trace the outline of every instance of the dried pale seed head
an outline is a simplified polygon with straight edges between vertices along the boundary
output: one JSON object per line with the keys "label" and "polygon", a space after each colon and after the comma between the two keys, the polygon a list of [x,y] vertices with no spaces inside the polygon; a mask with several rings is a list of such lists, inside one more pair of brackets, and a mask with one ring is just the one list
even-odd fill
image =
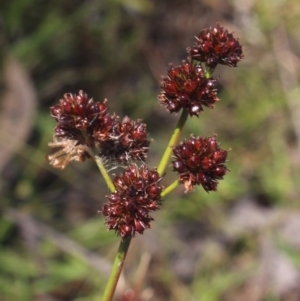
{"label": "dried pale seed head", "polygon": [[82,162],[89,158],[89,147],[82,145],[78,145],[76,140],[70,140],[72,139],[54,137],[54,141],[48,144],[50,148],[59,149],[51,155],[48,155],[47,158],[49,162],[54,168],[63,169],[72,161],[80,161]]}

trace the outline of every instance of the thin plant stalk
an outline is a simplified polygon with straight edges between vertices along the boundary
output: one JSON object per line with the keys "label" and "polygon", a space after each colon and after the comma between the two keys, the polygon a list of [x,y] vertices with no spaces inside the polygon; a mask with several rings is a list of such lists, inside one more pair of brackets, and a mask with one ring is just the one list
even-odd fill
{"label": "thin plant stalk", "polygon": [[102,299],[102,301],[111,301],[114,295],[115,290],[123,267],[127,252],[130,245],[131,240],[131,236],[130,238],[125,239],[120,242],[119,248],[113,264],[109,279],[108,280]]}
{"label": "thin plant stalk", "polygon": [[102,160],[99,156],[94,156],[95,160],[96,163],[104,179],[107,184],[110,191],[113,192],[115,191],[115,187],[106,169]]}
{"label": "thin plant stalk", "polygon": [[186,121],[188,116],[188,112],[186,110],[182,110],[182,112],[178,122],[172,135],[169,142],[167,147],[158,166],[157,170],[160,175],[163,175],[168,163],[172,153],[172,149],[177,143],[181,133],[183,127]]}
{"label": "thin plant stalk", "polygon": [[179,186],[180,182],[179,180],[175,180],[173,183],[168,186],[162,191],[161,195],[162,199],[164,197],[175,189]]}

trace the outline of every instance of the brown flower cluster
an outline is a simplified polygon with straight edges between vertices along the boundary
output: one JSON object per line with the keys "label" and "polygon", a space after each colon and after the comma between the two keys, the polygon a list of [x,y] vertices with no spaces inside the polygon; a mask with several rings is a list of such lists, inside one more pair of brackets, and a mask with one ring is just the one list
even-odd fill
{"label": "brown flower cluster", "polygon": [[182,62],[181,66],[173,67],[172,65],[168,72],[167,77],[163,77],[161,84],[162,92],[157,96],[160,102],[170,113],[177,112],[182,109],[187,110],[191,117],[193,115],[199,116],[199,112],[203,111],[203,106],[213,108],[216,101],[218,101],[216,84],[217,80],[212,77],[211,74],[215,67],[219,64],[230,66],[236,66],[238,62],[243,58],[243,53],[242,48],[237,39],[225,29],[217,23],[215,27],[202,30],[196,38],[195,46],[187,48],[187,60]]}
{"label": "brown flower cluster", "polygon": [[191,136],[191,138],[181,143],[173,149],[174,159],[172,163],[174,171],[178,172],[180,179],[180,183],[184,184],[186,192],[192,191],[195,185],[201,185],[207,191],[216,191],[217,189],[218,180],[223,179],[223,176],[229,171],[224,164],[226,162],[227,152],[219,147],[216,137],[212,137],[204,138]]}
{"label": "brown flower cluster", "polygon": [[[86,93],[80,90],[77,95],[68,93],[61,99],[57,105],[51,107],[51,114],[57,122],[55,129],[54,138],[55,142],[50,145],[52,147],[59,147],[62,140],[65,146],[70,141],[69,145],[72,145],[72,150],[73,155],[69,157],[66,152],[71,149],[70,147],[63,149],[65,157],[71,161],[79,158],[77,154],[80,149],[80,158],[85,159],[89,157],[87,150],[92,149],[99,155],[112,162],[125,163],[135,160],[145,160],[147,155],[150,140],[147,139],[146,126],[141,120],[133,121],[126,116],[121,122],[118,117],[110,114],[106,105],[107,101],[101,102],[94,102],[93,99],[89,99]],[[50,163],[55,167],[58,167],[57,161],[50,160],[52,156],[49,156]],[[68,160],[62,164],[60,168],[64,168],[68,164]],[[54,154],[52,157],[59,157]]]}
{"label": "brown flower cluster", "polygon": [[201,30],[196,38],[196,42],[193,47],[187,48],[187,51],[193,60],[204,62],[207,66],[211,68],[215,68],[219,64],[236,67],[238,62],[243,58],[243,51],[238,39],[234,38],[232,33],[228,33],[228,31],[222,27],[217,23],[215,27]]}
{"label": "brown flower cluster", "polygon": [[[120,163],[125,162],[132,160],[136,160],[145,161],[148,148],[151,140],[147,140],[146,125],[140,121],[142,120],[133,121],[126,116],[122,121],[115,124],[107,139],[102,139],[100,143],[100,156],[106,159],[114,158],[114,160]],[[100,133],[101,136],[101,130]]]}
{"label": "brown flower cluster", "polygon": [[106,224],[109,230],[115,230],[121,238],[133,237],[136,232],[142,234],[146,228],[150,228],[150,222],[154,219],[148,214],[151,212],[159,209],[161,203],[161,199],[160,195],[162,191],[162,187],[160,184],[161,178],[155,169],[149,169],[149,167],[145,165],[138,167],[135,165],[131,165],[120,175],[115,177],[113,181],[116,189],[116,191],[107,197],[109,201],[103,205],[102,212],[106,219]]}
{"label": "brown flower cluster", "polygon": [[78,95],[69,93],[64,94],[63,98],[58,101],[60,103],[50,108],[52,117],[54,117],[57,122],[55,129],[55,137],[66,138],[78,141],[78,144],[86,145],[90,147],[94,147],[95,143],[94,144],[93,134],[95,127],[105,124],[105,120],[109,117],[106,101],[102,103],[93,101],[93,99],[89,99],[86,93],[79,91]]}
{"label": "brown flower cluster", "polygon": [[170,113],[177,112],[183,108],[187,110],[190,116],[195,115],[199,116],[199,112],[203,111],[203,105],[209,108],[213,108],[216,101],[218,102],[216,84],[216,79],[205,77],[205,73],[201,65],[195,65],[189,61],[183,61],[181,65],[177,67],[171,67],[168,72],[166,77],[163,78],[161,85],[163,92],[158,97],[161,104],[165,106]]}

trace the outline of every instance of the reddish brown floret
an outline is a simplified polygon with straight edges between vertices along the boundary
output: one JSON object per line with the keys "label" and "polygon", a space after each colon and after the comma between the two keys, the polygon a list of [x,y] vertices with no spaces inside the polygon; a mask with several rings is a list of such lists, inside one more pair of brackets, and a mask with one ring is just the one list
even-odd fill
{"label": "reddish brown floret", "polygon": [[93,137],[95,140],[96,145],[99,146],[99,142],[101,145],[101,142],[109,140],[113,134],[114,130],[117,126],[119,122],[119,120],[118,122],[119,117],[115,115],[107,115],[102,118],[102,122],[97,124],[94,129],[93,133]]}
{"label": "reddish brown floret", "polygon": [[183,61],[181,65],[176,67],[171,67],[168,72],[168,76],[163,78],[161,85],[162,91],[158,98],[160,102],[170,113],[177,112],[182,108],[186,109],[191,116],[196,115],[198,116],[199,112],[203,111],[203,106],[210,108],[214,107],[215,102],[219,100],[217,96],[216,79],[210,78],[207,79],[201,65],[195,65],[190,62]]}
{"label": "reddish brown floret", "polygon": [[205,138],[192,136],[189,140],[182,142],[173,149],[174,157],[175,158],[172,162],[174,171],[178,172],[180,180],[180,183],[184,184],[186,192],[192,191],[195,185],[201,185],[207,191],[216,191],[217,189],[218,180],[223,179],[223,176],[229,171],[224,164],[226,162],[227,152],[219,147],[216,137],[211,137]]}
{"label": "reddish brown floret", "polygon": [[107,197],[108,201],[102,208],[102,212],[106,218],[106,225],[109,230],[115,230],[123,239],[134,236],[136,232],[142,234],[146,228],[150,228],[150,222],[154,219],[148,214],[151,212],[159,209],[161,203],[161,199],[160,195],[162,191],[162,186],[158,185],[161,179],[156,169],[149,169],[147,165],[142,165],[140,168],[135,165],[131,165],[120,175],[115,177],[113,181],[116,189],[116,191]]}
{"label": "reddish brown floret", "polygon": [[[109,132],[108,132],[106,136],[103,136],[103,131],[97,132],[93,135],[99,138],[100,156],[110,161],[115,161],[120,163],[124,163],[138,160],[145,161],[150,143],[150,140],[147,139],[146,124],[142,123],[141,120],[133,121],[127,116],[120,122],[114,121]],[[100,136],[102,132],[102,138]]]}
{"label": "reddish brown floret", "polygon": [[243,58],[243,51],[238,39],[234,38],[232,33],[228,33],[228,31],[222,27],[217,23],[215,27],[211,27],[200,31],[200,32],[196,38],[196,42],[193,47],[187,48],[187,51],[191,58],[198,61],[203,62],[210,68],[215,68],[217,64],[221,64],[233,67],[236,67],[238,62]]}
{"label": "reddish brown floret", "polygon": [[60,100],[58,104],[50,108],[52,117],[54,117],[57,122],[55,129],[55,136],[61,138],[66,138],[78,141],[78,144],[86,145],[90,147],[94,146],[93,132],[96,127],[103,123],[103,119],[108,115],[108,110],[105,103],[95,102],[91,99],[88,98],[87,94],[82,91],[79,91],[78,95],[69,93],[64,94],[64,97]]}

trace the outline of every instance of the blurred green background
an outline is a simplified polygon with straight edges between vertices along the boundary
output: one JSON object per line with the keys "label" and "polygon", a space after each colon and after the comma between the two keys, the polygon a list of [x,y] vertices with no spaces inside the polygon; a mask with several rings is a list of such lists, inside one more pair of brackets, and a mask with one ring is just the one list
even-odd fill
{"label": "blurred green background", "polygon": [[[194,43],[194,37],[202,29],[220,23],[236,36],[244,47],[245,57],[238,68],[218,67],[214,75],[219,77],[220,101],[214,110],[206,109],[200,116],[189,120],[184,131],[185,138],[191,134],[209,136],[217,133],[223,149],[230,149],[228,167],[231,171],[220,184],[217,193],[206,194],[200,187],[190,194],[184,194],[183,188],[179,188],[166,198],[161,211],[155,213],[152,229],[133,239],[115,300],[121,301],[186,300],[209,301],[300,301],[300,102],[299,81],[300,59],[300,4],[298,0],[206,0],[202,1],[116,0],[111,1],[91,0],[5,0],[0,2],[0,171],[1,175],[0,228],[0,301],[64,301],[68,300],[85,301],[100,300],[110,267],[120,241],[113,232],[107,232],[103,218],[97,211],[101,208],[108,190],[92,162],[70,164],[63,172],[50,167],[45,158],[51,151],[47,145],[51,140],[55,123],[49,114],[49,106],[54,104],[67,92],[77,93],[81,88],[97,101],[107,98],[110,110],[121,116],[127,115],[133,119],[142,118],[153,141],[149,155],[149,165],[156,166],[179,116],[170,116],[157,102],[161,74],[165,76],[170,62],[177,66],[186,56],[185,48]],[[168,169],[165,186],[175,178]]]}

